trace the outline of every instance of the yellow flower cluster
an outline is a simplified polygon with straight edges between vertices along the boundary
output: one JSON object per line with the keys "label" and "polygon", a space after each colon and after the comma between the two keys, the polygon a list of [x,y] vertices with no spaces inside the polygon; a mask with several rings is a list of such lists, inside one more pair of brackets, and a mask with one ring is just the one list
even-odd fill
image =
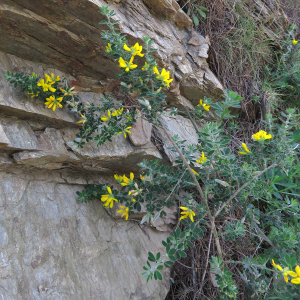
{"label": "yellow flower cluster", "polygon": [[118,133],[120,134],[124,133],[123,134],[126,139],[127,134],[126,136],[127,133],[131,134],[132,133],[128,130],[132,128],[133,127],[127,127],[122,131]]}
{"label": "yellow flower cluster", "polygon": [[54,112],[57,106],[61,108],[63,107],[60,102],[63,100],[63,97],[61,97],[57,98],[53,95],[48,98],[46,98],[47,102],[45,102],[45,105],[49,108],[53,107],[52,108]]}
{"label": "yellow flower cluster", "polygon": [[107,187],[108,194],[104,195],[102,195],[101,200],[103,202],[107,202],[104,205],[104,207],[108,207],[113,208],[113,206],[114,202],[118,202],[118,200],[114,198],[114,196],[113,195],[110,187]]}
{"label": "yellow flower cluster", "polygon": [[260,131],[252,135],[252,138],[258,141],[262,141],[267,139],[271,139],[272,137],[272,135],[271,134],[267,134],[267,132],[262,130],[260,130]]}
{"label": "yellow flower cluster", "polygon": [[207,157],[205,157],[204,152],[202,152],[202,156],[198,158],[200,159],[196,160],[197,163],[202,164],[206,162],[207,161]]}
{"label": "yellow flower cluster", "polygon": [[120,176],[116,174],[115,176],[114,174],[114,177],[117,181],[119,183],[123,186],[125,186],[133,184],[134,176],[134,175],[131,171],[129,179],[126,175],[121,176],[120,174]]}
{"label": "yellow flower cluster", "polygon": [[205,109],[203,110],[209,111],[210,105],[205,104],[202,100],[203,99],[200,99],[199,104],[196,106],[201,106]]}
{"label": "yellow flower cluster", "polygon": [[280,271],[281,271],[284,277],[285,282],[288,282],[289,279],[288,276],[292,277],[291,282],[291,283],[296,284],[300,284],[300,268],[298,264],[295,268],[295,272],[290,270],[287,267],[283,269],[281,266],[276,264],[272,258],[272,265]]}
{"label": "yellow flower cluster", "polygon": [[122,208],[116,212],[122,214],[121,217],[125,216],[125,220],[128,220],[129,214],[129,208],[121,205],[118,207]]}
{"label": "yellow flower cluster", "polygon": [[142,57],[145,55],[141,53],[142,51],[142,46],[137,43],[132,47],[130,48],[126,45],[128,44],[124,44],[123,48],[125,48],[123,49],[129,52],[131,52],[132,56],[136,56],[137,55],[141,57]]}
{"label": "yellow flower cluster", "polygon": [[[132,47],[131,48],[126,44],[124,44],[123,47],[124,50],[130,52],[132,56],[131,57],[129,61],[125,61],[121,56],[118,61],[121,68],[125,69],[125,72],[129,72],[129,71],[138,67],[133,61],[136,55],[137,56],[143,57],[142,51],[143,47],[137,43]],[[165,68],[162,69],[161,74],[158,69],[155,65],[153,69],[153,71],[157,76],[156,78],[160,80],[164,83],[165,86],[169,87],[171,82],[174,80],[170,78],[170,72],[165,70]],[[150,67],[146,61],[145,64],[142,68],[143,71],[147,71]],[[112,49],[110,44],[108,43],[106,47],[106,52],[111,52]]]}
{"label": "yellow flower cluster", "polygon": [[68,96],[66,95],[71,96],[72,96],[76,93],[78,92],[74,91],[75,87],[71,87],[73,88],[67,89],[66,90],[61,88],[60,89],[64,94],[64,96]]}
{"label": "yellow flower cluster", "polygon": [[247,155],[247,154],[251,153],[248,149],[246,144],[244,143],[242,143],[242,148],[243,146],[244,151],[239,151],[238,153],[243,155]]}
{"label": "yellow flower cluster", "polygon": [[293,40],[292,44],[295,45],[298,43],[298,40]]}
{"label": "yellow flower cluster", "polygon": [[182,215],[179,220],[185,219],[185,218],[189,217],[192,222],[194,222],[194,218],[193,218],[195,215],[194,211],[189,208],[181,206],[179,207],[184,211],[180,213],[182,214]]}
{"label": "yellow flower cluster", "polygon": [[153,69],[154,73],[158,75],[156,78],[160,80],[168,87],[169,87],[171,82],[174,80],[172,79],[168,79],[170,78],[170,74],[168,70],[167,72],[164,67],[162,70],[160,74],[156,66],[154,66]]}
{"label": "yellow flower cluster", "polygon": [[[55,89],[52,85],[60,81],[61,80],[59,76],[55,76],[52,72],[49,77],[49,75],[48,74],[44,74],[45,79],[40,79],[37,84],[37,86],[42,88],[43,92],[47,92],[49,91],[53,93],[57,92],[56,91],[56,87]],[[55,95],[52,95],[47,98],[46,99],[45,106],[46,104],[47,108],[52,108],[53,112],[58,107],[62,108],[63,107],[61,103],[63,99],[63,97],[58,97],[57,99]],[[64,89],[60,88],[60,89],[64,94],[64,96],[73,96],[76,92],[74,91],[75,87],[73,87],[69,89]],[[39,96],[39,90],[35,96],[33,92],[27,91],[27,95],[31,95],[31,97],[35,97]],[[77,122],[80,123],[84,123],[86,119],[82,119],[84,120]],[[37,76],[34,72],[31,76]]]}
{"label": "yellow flower cluster", "polygon": [[123,108],[119,108],[121,109],[115,110],[115,111],[111,113],[110,109],[109,111],[108,109],[107,116],[105,115],[104,114],[101,118],[101,120],[105,122],[109,120],[111,117],[112,116],[118,116],[122,114],[123,112]]}
{"label": "yellow flower cluster", "polygon": [[131,69],[133,69],[137,68],[137,65],[135,64],[133,64],[134,56],[132,56],[129,62],[125,61],[124,60],[121,56],[119,59],[119,65],[121,68],[125,68],[126,73],[127,72]]}
{"label": "yellow flower cluster", "polygon": [[80,115],[82,119],[81,120],[76,123],[79,123],[84,124],[85,123],[87,119],[84,115],[80,114]]}

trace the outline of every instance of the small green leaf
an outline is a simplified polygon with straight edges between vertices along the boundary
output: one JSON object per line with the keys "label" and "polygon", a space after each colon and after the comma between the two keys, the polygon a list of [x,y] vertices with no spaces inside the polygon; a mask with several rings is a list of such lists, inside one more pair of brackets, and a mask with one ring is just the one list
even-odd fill
{"label": "small green leaf", "polygon": [[157,280],[162,280],[162,274],[158,271],[157,270],[154,272],[154,276],[155,280],[159,279]]}
{"label": "small green leaf", "polygon": [[154,262],[155,262],[155,257],[153,253],[152,252],[148,252],[148,260]]}
{"label": "small green leaf", "polygon": [[193,14],[193,19],[195,26],[198,26],[199,24],[199,19],[194,15]]}
{"label": "small green leaf", "polygon": [[187,255],[184,251],[180,250],[178,250],[178,254],[183,258],[186,258],[187,256]]}

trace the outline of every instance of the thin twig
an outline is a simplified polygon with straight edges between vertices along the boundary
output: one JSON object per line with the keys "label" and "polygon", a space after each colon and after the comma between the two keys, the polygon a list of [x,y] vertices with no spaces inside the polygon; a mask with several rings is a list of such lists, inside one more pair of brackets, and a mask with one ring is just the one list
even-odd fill
{"label": "thin twig", "polygon": [[270,169],[277,166],[279,164],[273,164],[263,170],[253,177],[254,178],[250,181],[241,186],[229,199],[220,207],[216,213],[215,212],[214,218],[216,218],[225,207],[241,192],[244,188],[248,186],[257,178]]}
{"label": "thin twig", "polygon": [[172,138],[168,131],[166,129],[162,124],[160,124],[165,133],[177,151],[182,160],[189,172],[195,184],[200,195],[201,201],[205,203],[208,215],[211,225],[211,229],[213,230],[218,254],[221,258],[223,257],[220,242],[217,231],[215,226],[214,219],[211,213],[208,203],[208,201],[205,196],[200,186],[198,181],[195,176],[189,164],[179,148],[176,143]]}
{"label": "thin twig", "polygon": [[201,294],[202,293],[203,283],[204,285],[204,280],[206,275],[209,259],[210,250],[212,237],[213,232],[211,231],[209,242],[207,255],[205,268],[204,271],[201,282],[201,285],[199,291],[197,293]]}
{"label": "thin twig", "polygon": [[178,181],[169,195],[165,201],[166,203],[170,197],[173,193],[179,184],[187,170],[186,168],[185,170]]}
{"label": "thin twig", "polygon": [[267,242],[275,249],[276,249],[276,247],[272,242],[264,233],[254,222],[253,225],[258,232],[260,233],[262,238]]}

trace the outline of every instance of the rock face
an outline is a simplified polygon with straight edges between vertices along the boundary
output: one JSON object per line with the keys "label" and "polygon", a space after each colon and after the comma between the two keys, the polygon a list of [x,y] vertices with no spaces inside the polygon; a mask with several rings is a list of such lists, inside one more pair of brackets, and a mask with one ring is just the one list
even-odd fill
{"label": "rock face", "polygon": [[[6,71],[43,74],[52,72],[65,77],[80,91],[80,99],[96,103],[106,93],[112,93],[119,84],[114,78],[119,71],[117,64],[103,55],[105,47],[100,36],[105,27],[98,24],[104,18],[98,12],[98,5],[108,4],[101,0],[30,0],[2,0],[0,6],[0,186],[0,291],[1,299],[9,300],[66,299],[137,300],[164,299],[168,291],[169,273],[164,274],[164,281],[147,282],[140,275],[149,251],[157,252],[162,250],[161,240],[167,237],[172,225],[176,223],[176,212],[170,212],[170,219],[158,220],[152,228],[141,226],[134,220],[124,221],[104,209],[99,200],[85,204],[78,203],[76,192],[87,184],[112,182],[112,175],[139,171],[138,163],[145,159],[163,159],[161,153],[151,141],[151,127],[141,122],[136,124],[130,140],[120,136],[98,148],[91,141],[82,149],[72,150],[70,146],[79,127],[77,115],[66,109],[49,110],[41,101],[26,96],[6,82],[4,75]],[[127,34],[130,43],[141,42],[142,37],[148,35],[153,39],[159,65],[168,69],[175,79],[167,95],[168,102],[178,107],[187,106],[191,108],[204,94],[213,98],[221,94],[223,88],[208,68],[206,61],[208,45],[204,38],[190,30],[191,22],[174,0],[118,0],[110,6],[115,10],[121,32]],[[175,121],[166,117],[163,122],[172,135],[175,131],[183,138],[194,133],[190,123],[181,116]],[[172,155],[167,151],[168,143],[162,135],[164,155],[172,161]],[[196,136],[190,135],[188,143],[197,143]]]}
{"label": "rock face", "polygon": [[147,286],[141,276],[141,267],[147,259],[147,250],[154,247],[159,251],[160,240],[167,237],[167,232],[158,233],[155,229],[146,228],[142,230],[136,223],[119,220],[115,221],[104,209],[98,201],[83,205],[76,203],[76,191],[82,189],[81,185],[68,184],[66,180],[58,177],[44,178],[42,173],[35,179],[1,173],[0,177],[1,181],[0,188],[1,193],[0,202],[0,233],[1,299],[9,300],[40,299],[68,299],[72,300],[93,299],[132,299],[136,300],[145,299],[164,299],[168,287],[165,281],[162,285],[151,281]]}

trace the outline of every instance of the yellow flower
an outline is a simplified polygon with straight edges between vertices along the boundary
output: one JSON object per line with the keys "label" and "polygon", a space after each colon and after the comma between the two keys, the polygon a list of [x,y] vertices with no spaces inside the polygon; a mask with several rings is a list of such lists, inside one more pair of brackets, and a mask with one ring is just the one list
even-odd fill
{"label": "yellow flower", "polygon": [[81,120],[76,123],[80,123],[84,124],[85,123],[87,119],[84,115],[80,114],[80,115],[82,119],[83,120]]}
{"label": "yellow flower", "polygon": [[246,144],[244,143],[242,143],[242,146],[244,150],[244,152],[242,151],[240,151],[237,153],[245,155],[251,153],[248,149]]}
{"label": "yellow flower", "polygon": [[295,270],[297,274],[299,278],[300,276],[300,268],[298,264],[295,269]]}
{"label": "yellow flower", "polygon": [[182,214],[182,215],[179,220],[181,220],[185,218],[189,217],[192,222],[194,222],[193,216],[194,218],[195,214],[190,208],[189,208],[181,206],[180,208],[184,211],[180,213]]}
{"label": "yellow flower", "polygon": [[290,275],[290,276],[295,278],[298,277],[297,273],[292,271],[287,271],[287,274]]}
{"label": "yellow flower", "polygon": [[204,152],[202,152],[202,156],[198,158],[200,159],[196,160],[197,163],[202,164],[206,162],[207,161],[207,157],[205,157]]}
{"label": "yellow flower", "polygon": [[283,273],[285,282],[288,282],[288,274],[289,270],[286,266],[286,268],[284,268]]}
{"label": "yellow flower", "polygon": [[121,56],[119,59],[119,65],[121,68],[125,68],[126,73],[127,72],[131,69],[137,68],[137,66],[138,65],[134,64],[133,63],[134,56],[132,56],[129,62],[125,61],[124,60]]}
{"label": "yellow flower", "polygon": [[283,271],[282,267],[279,265],[275,264],[274,260],[272,258],[272,265],[280,271]]}
{"label": "yellow flower", "polygon": [[195,170],[191,168],[192,172],[197,176],[199,176],[199,175]]}
{"label": "yellow flower", "polygon": [[299,42],[297,40],[293,40],[292,44],[295,45]]}
{"label": "yellow flower", "polygon": [[127,178],[124,174],[123,177],[123,182],[120,184],[123,186],[131,185],[133,183],[134,175],[131,171],[130,176],[130,178]]}
{"label": "yellow flower", "polygon": [[31,98],[35,97],[39,97],[38,96],[40,92],[38,91],[36,95],[33,94],[35,93],[27,91],[27,94],[32,96],[31,97]]}
{"label": "yellow flower", "polygon": [[130,134],[132,133],[128,130],[132,128],[133,127],[128,127],[126,128],[122,131],[118,133],[120,134],[124,133],[123,134],[126,139],[127,134],[126,136],[126,133]]}
{"label": "yellow flower", "polygon": [[50,76],[46,74],[45,73],[46,83],[52,84],[56,82],[54,81],[60,81],[60,77],[58,76],[55,78],[54,74],[52,73],[51,72]]}
{"label": "yellow flower", "polygon": [[300,284],[300,278],[299,277],[291,279],[291,283],[296,284]]}
{"label": "yellow flower", "polygon": [[108,111],[108,116],[104,115],[101,117],[101,120],[105,122],[109,120],[111,116],[111,113],[109,109]]}
{"label": "yellow flower", "polygon": [[114,203],[115,202],[113,201],[118,202],[118,200],[114,198],[110,187],[107,187],[107,190],[109,194],[105,195],[102,195],[101,200],[103,202],[107,202],[103,205],[106,207],[108,207],[112,208]]}
{"label": "yellow flower", "polygon": [[114,174],[114,178],[118,181],[116,182],[121,183],[123,179],[123,176],[120,175],[120,176],[116,174],[115,176]]}
{"label": "yellow flower", "polygon": [[123,108],[119,109],[112,113],[112,116],[117,116],[122,114],[123,110]]}
{"label": "yellow flower", "polygon": [[142,57],[145,55],[141,53],[142,49],[142,45],[141,47],[137,42],[133,47],[129,48],[125,43],[123,47],[124,49],[125,50],[131,52],[132,55],[134,56],[138,55],[138,56]]}
{"label": "yellow flower", "polygon": [[201,106],[205,109],[203,110],[209,111],[210,105],[205,104],[202,100],[203,99],[200,99],[199,104],[196,106]]}
{"label": "yellow flower", "polygon": [[147,71],[149,68],[150,67],[147,63],[146,61],[145,64],[141,69],[144,71]]}
{"label": "yellow flower", "polygon": [[168,70],[167,72],[164,67],[161,72],[160,74],[156,66],[155,66],[153,67],[154,73],[158,75],[156,78],[160,80],[168,87],[169,87],[170,83],[174,80],[172,79],[168,79],[170,78],[170,74]]}
{"label": "yellow flower", "polygon": [[106,51],[108,53],[112,51],[112,49],[110,43],[108,43],[106,47],[105,53]]}
{"label": "yellow flower", "polygon": [[260,130],[260,131],[252,135],[252,138],[258,141],[269,139],[273,138],[272,137],[272,135],[270,134],[266,134],[268,133],[262,130]]}
{"label": "yellow flower", "polygon": [[46,84],[48,83],[45,83],[44,79],[41,79],[37,84],[37,86],[41,86],[42,87],[44,92],[48,91],[49,89],[51,92],[55,92],[56,90],[55,88],[51,87],[51,84],[53,83]]}
{"label": "yellow flower", "polygon": [[63,107],[60,102],[63,100],[63,97],[61,97],[56,99],[54,95],[53,95],[48,98],[46,98],[47,102],[45,102],[45,105],[49,108],[53,107],[52,108],[54,112],[57,106],[61,108]]}
{"label": "yellow flower", "polygon": [[116,212],[122,214],[121,217],[125,216],[125,220],[128,220],[129,212],[129,208],[121,205],[120,206],[121,209]]}
{"label": "yellow flower", "polygon": [[76,93],[78,92],[74,91],[75,87],[73,87],[69,89],[64,89],[60,88],[60,89],[64,94],[64,96],[68,96],[66,95],[72,96]]}

